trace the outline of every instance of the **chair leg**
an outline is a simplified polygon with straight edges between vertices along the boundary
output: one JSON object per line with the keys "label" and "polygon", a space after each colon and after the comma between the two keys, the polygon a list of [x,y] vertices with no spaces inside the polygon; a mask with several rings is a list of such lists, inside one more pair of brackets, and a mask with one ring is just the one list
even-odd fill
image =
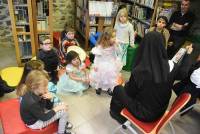
{"label": "chair leg", "polygon": [[175,131],[173,126],[171,122],[172,121],[169,121],[170,129],[171,127],[172,134],[175,134]]}
{"label": "chair leg", "polygon": [[180,115],[185,112],[194,107],[199,104],[194,104],[190,106],[184,110],[179,113]]}
{"label": "chair leg", "polygon": [[134,134],[138,134],[131,126],[131,122],[130,121],[126,121],[123,125],[124,125]]}

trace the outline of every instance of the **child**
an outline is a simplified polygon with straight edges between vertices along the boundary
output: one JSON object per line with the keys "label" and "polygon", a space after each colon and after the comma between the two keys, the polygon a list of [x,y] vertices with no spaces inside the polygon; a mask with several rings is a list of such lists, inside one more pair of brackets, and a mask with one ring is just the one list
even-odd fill
{"label": "child", "polygon": [[37,58],[38,59],[39,59],[44,62],[45,67],[44,68],[49,74],[51,79],[50,81],[54,83],[55,84],[56,84],[58,80],[57,75],[58,73],[57,69],[59,64],[59,60],[58,56],[56,52],[52,47],[51,41],[49,37],[47,36],[43,36],[41,47],[41,48],[38,53]]}
{"label": "child", "polygon": [[[19,97],[23,96],[26,91],[20,90],[24,88],[20,88],[23,86],[24,86],[26,78],[29,72],[31,72],[33,70],[42,70],[40,71],[44,70],[44,63],[42,61],[38,60],[31,60],[29,61],[25,64],[24,69],[21,80],[20,81],[16,89],[16,93]],[[48,85],[48,90],[53,93],[56,93],[57,87],[56,89],[56,85],[55,85],[51,82],[49,82]],[[59,98],[54,95],[54,101],[55,103],[60,102]]]}
{"label": "child", "polygon": [[120,44],[119,46],[121,50],[122,51],[118,54],[123,63],[124,67],[126,64],[126,58],[128,45],[129,45],[133,46],[134,44],[134,33],[133,26],[128,20],[128,13],[126,8],[121,8],[123,9],[120,9],[117,15],[117,16],[114,28],[116,31],[116,36],[117,40]]}
{"label": "child", "polygon": [[81,65],[81,61],[78,54],[74,51],[69,51],[71,52],[68,52],[65,58],[66,60],[67,65],[66,66],[66,73],[63,74],[60,78],[57,84],[58,91],[62,93],[65,92],[74,92],[74,93],[78,92],[82,94],[82,91],[88,89],[89,85],[89,80],[88,73],[87,73],[85,68]]}
{"label": "child", "polygon": [[45,127],[59,119],[58,128],[58,134],[72,134],[68,129],[72,129],[72,124],[67,121],[67,114],[66,112],[67,108],[65,104],[61,103],[60,103],[55,106],[53,106],[53,102],[51,101],[52,97],[50,93],[48,91],[48,84],[49,78],[47,73],[43,71],[35,70],[33,70],[28,74],[24,85],[20,88],[25,88],[21,90],[26,91],[22,98],[20,105],[20,114],[22,119],[26,125],[28,127],[32,129],[41,129]]}
{"label": "child", "polygon": [[99,39],[96,46],[93,48],[91,52],[95,55],[93,67],[91,68],[93,68],[90,73],[90,83],[92,87],[96,89],[96,94],[100,95],[102,90],[106,91],[110,94],[108,95],[112,95],[112,90],[117,84],[117,80],[120,75],[120,72],[122,68],[122,64],[120,60],[117,56],[116,54],[117,48],[115,45],[115,37],[116,39],[115,31],[114,29],[107,27],[102,34]]}
{"label": "child", "polygon": [[74,29],[70,27],[71,28],[66,28],[65,31],[64,36],[62,35],[63,36],[61,40],[61,50],[63,54],[66,54],[67,52],[67,48],[70,46],[75,46],[73,45],[79,46],[79,44],[77,40],[75,38],[75,30]]}
{"label": "child", "polygon": [[159,16],[156,23],[156,26],[150,28],[149,31],[156,31],[161,33],[164,37],[166,43],[165,44],[165,48],[167,48],[168,42],[168,40],[170,36],[169,32],[166,28],[168,21],[167,17],[165,16]]}

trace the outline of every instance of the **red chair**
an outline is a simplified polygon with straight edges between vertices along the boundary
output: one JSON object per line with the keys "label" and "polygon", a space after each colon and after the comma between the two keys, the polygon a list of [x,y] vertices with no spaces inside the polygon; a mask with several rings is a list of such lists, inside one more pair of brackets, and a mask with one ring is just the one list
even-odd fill
{"label": "red chair", "polygon": [[180,109],[184,107],[184,106],[189,100],[191,96],[189,93],[185,93],[183,94],[182,94],[178,97],[176,99],[173,103],[169,111],[166,111],[164,115],[159,119],[157,121],[151,122],[144,122],[140,121],[137,119],[125,108],[121,111],[121,115],[125,117],[127,120],[126,122],[115,130],[114,133],[120,128],[128,128],[133,134],[137,134],[137,132],[131,127],[131,123],[132,124],[138,128],[142,133],[147,134],[158,134],[162,127],[163,128],[169,121],[170,126],[172,130],[172,133],[175,134],[174,128],[173,127],[170,121],[175,115],[176,113],[180,111]]}
{"label": "red chair", "polygon": [[52,134],[56,132],[57,132],[58,128],[58,124],[56,123],[57,122],[53,123],[47,127],[40,130],[33,130],[25,126],[24,122],[21,119],[19,111],[19,100],[17,99],[12,99],[4,102],[0,102],[0,118],[4,134]]}

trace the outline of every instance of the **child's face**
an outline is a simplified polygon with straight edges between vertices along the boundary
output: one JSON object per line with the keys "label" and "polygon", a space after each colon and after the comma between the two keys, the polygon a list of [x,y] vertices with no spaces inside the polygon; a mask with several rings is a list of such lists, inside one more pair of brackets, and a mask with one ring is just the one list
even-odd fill
{"label": "child's face", "polygon": [[119,18],[119,21],[123,24],[127,22],[127,16],[126,18],[125,14],[122,13]]}
{"label": "child's face", "polygon": [[41,48],[45,51],[50,51],[52,49],[51,40],[50,39],[46,39],[45,41],[44,39],[42,46],[41,44]]}
{"label": "child's face", "polygon": [[166,23],[164,19],[160,18],[157,22],[157,28],[162,29],[166,26]]}
{"label": "child's face", "polygon": [[77,67],[80,65],[80,61],[79,57],[77,57],[73,59],[71,63],[73,63],[71,64]]}
{"label": "child's face", "polygon": [[47,93],[48,91],[48,80],[45,80],[41,81],[42,82],[38,85],[39,86],[35,88],[37,89],[33,89],[34,94],[39,95],[37,96],[41,96]]}
{"label": "child's face", "polygon": [[115,44],[116,42],[116,33],[114,32],[113,31],[112,36],[110,39],[110,44]]}
{"label": "child's face", "polygon": [[75,35],[75,33],[70,31],[68,32],[67,33],[67,38],[70,39],[74,39]]}

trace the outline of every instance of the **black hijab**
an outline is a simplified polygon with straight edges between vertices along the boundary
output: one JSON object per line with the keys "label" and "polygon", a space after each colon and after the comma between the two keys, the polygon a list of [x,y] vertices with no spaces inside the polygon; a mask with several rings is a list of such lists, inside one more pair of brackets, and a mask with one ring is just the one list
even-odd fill
{"label": "black hijab", "polygon": [[164,47],[165,46],[164,37],[160,33],[153,31],[152,32],[148,32],[144,37],[140,44],[137,52],[136,59],[133,66],[132,75],[131,77],[135,77],[134,78],[139,85],[137,86],[142,86],[144,81],[147,80],[149,80],[155,83],[161,83],[166,82],[168,81],[169,67],[167,53]]}

